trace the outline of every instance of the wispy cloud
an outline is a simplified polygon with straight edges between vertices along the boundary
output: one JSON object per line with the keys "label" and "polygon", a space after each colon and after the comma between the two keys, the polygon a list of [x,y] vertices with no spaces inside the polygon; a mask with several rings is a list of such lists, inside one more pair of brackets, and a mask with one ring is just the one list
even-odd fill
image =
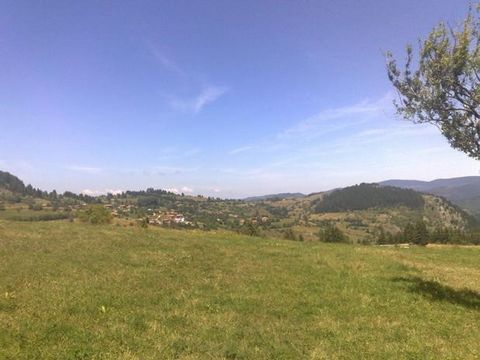
{"label": "wispy cloud", "polygon": [[229,153],[231,155],[237,154],[249,151],[255,149],[255,146],[242,146],[244,147],[239,147],[231,150]]}
{"label": "wispy cloud", "polygon": [[[229,88],[225,86],[220,86],[207,83],[200,87],[200,91],[192,96],[166,95],[165,97],[170,106],[176,110],[183,112],[197,114],[201,112],[206,106],[214,102],[228,92]],[[184,71],[171,57],[167,55],[165,51],[160,50],[160,47],[152,43],[147,41],[146,46],[151,55],[162,68],[180,77],[184,86],[187,85],[187,88],[194,89],[198,89],[198,84],[200,82],[195,80],[196,77]]]}
{"label": "wispy cloud", "polygon": [[191,113],[196,114],[200,113],[206,106],[214,102],[228,92],[228,88],[223,86],[208,85],[203,88],[198,94],[194,96],[189,98],[185,98],[176,96],[168,96],[167,98],[171,107],[179,111]]}
{"label": "wispy cloud", "polygon": [[289,184],[309,188],[315,191],[321,190],[320,184],[332,184],[327,187],[339,186],[360,181],[368,181],[390,177],[379,164],[404,162],[414,164],[421,162],[419,157],[450,152],[448,147],[434,127],[415,124],[395,118],[391,94],[387,94],[375,100],[363,101],[354,104],[322,111],[311,117],[298,121],[288,128],[252,143],[232,149],[228,153],[242,155],[252,149],[261,154],[255,157],[245,156],[238,159],[235,167],[219,169],[225,176],[235,181],[241,179],[243,183],[250,182],[256,186],[276,186],[280,181],[283,187],[279,188],[287,191]]}
{"label": "wispy cloud", "polygon": [[68,170],[93,174],[99,173],[103,171],[103,169],[98,167],[87,166],[75,165],[70,165],[65,167]]}
{"label": "wispy cloud", "polygon": [[[392,116],[392,94],[388,93],[381,98],[374,100],[364,100],[357,103],[321,111],[316,114],[304,119],[298,121],[291,126],[256,143],[238,147],[229,151],[229,154],[240,154],[253,149],[264,152],[276,153],[293,147],[293,152],[298,152],[302,149],[307,148],[306,143],[309,143],[308,148],[310,149],[317,144],[311,142],[318,142],[320,138],[324,147],[328,143],[333,140],[337,141],[343,137],[344,139],[353,135],[365,137],[377,135],[387,130],[382,128],[378,129],[365,129],[366,125],[370,126],[381,118]],[[356,131],[362,133],[356,135]]]}
{"label": "wispy cloud", "polygon": [[186,77],[186,73],[183,70],[171,57],[167,56],[165,52],[161,51],[159,47],[150,42],[146,42],[147,48],[151,55],[156,61],[159,64],[165,69],[182,77]]}
{"label": "wispy cloud", "polygon": [[390,112],[391,106],[392,95],[389,93],[379,99],[374,101],[364,100],[356,104],[324,110],[306,119],[300,121],[296,124],[278,134],[278,138],[291,138],[300,137],[309,139],[347,128],[353,125],[364,123],[383,114],[385,115]]}
{"label": "wispy cloud", "polygon": [[164,176],[173,175],[177,175],[187,173],[195,172],[199,168],[197,167],[181,167],[161,166],[156,166],[149,169],[144,170],[144,174],[145,173],[157,175]]}

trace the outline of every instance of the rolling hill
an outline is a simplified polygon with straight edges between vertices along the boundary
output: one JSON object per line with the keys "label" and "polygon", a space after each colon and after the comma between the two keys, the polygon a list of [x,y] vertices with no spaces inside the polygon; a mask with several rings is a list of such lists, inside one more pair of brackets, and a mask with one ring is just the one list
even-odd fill
{"label": "rolling hill", "polygon": [[459,207],[440,197],[415,191],[392,187],[385,188],[374,184],[361,184],[323,193],[312,194],[299,199],[286,199],[282,201],[268,202],[262,202],[271,206],[287,209],[288,213],[288,219],[299,219],[292,223],[293,228],[308,239],[314,239],[316,235],[315,230],[329,222],[333,222],[354,241],[373,241],[380,228],[391,233],[398,233],[408,224],[422,219],[430,229],[438,227],[446,227],[454,229],[467,229],[475,222],[473,218]]}
{"label": "rolling hill", "polygon": [[446,179],[439,179],[431,181],[403,180],[389,180],[378,183],[383,186],[392,186],[411,189],[422,192],[429,193],[434,195],[443,197],[448,200],[466,210],[476,217],[480,216],[480,176],[470,176],[466,177],[462,177]]}
{"label": "rolling hill", "polygon": [[0,218],[19,219],[42,219],[49,220],[60,216],[74,218],[86,203],[102,204],[113,212],[116,222],[132,224],[146,218],[155,225],[165,225],[163,220],[167,214],[177,214],[185,220],[185,224],[165,224],[171,226],[216,230],[224,229],[249,234],[260,234],[273,237],[283,236],[293,231],[295,238],[314,241],[318,239],[319,230],[332,222],[343,231],[352,242],[374,243],[381,229],[393,234],[401,232],[406,225],[422,220],[430,230],[440,227],[462,230],[467,229],[472,222],[471,216],[444,198],[394,186],[379,186],[375,184],[362,184],[326,192],[307,195],[296,193],[287,193],[251,198],[247,201],[175,194],[164,190],[151,188],[144,191],[126,191],[120,194],[92,197],[66,192],[60,195],[55,192],[48,193],[24,184],[19,178],[3,172],[0,181],[0,205]]}

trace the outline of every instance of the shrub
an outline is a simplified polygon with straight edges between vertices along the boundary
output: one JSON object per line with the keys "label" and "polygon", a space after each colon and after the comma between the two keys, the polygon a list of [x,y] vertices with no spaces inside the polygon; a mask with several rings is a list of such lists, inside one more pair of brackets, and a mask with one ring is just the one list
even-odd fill
{"label": "shrub", "polygon": [[149,221],[148,217],[144,217],[146,218],[142,218],[139,222],[139,226],[142,228],[148,228]]}
{"label": "shrub", "polygon": [[284,238],[288,240],[296,240],[296,236],[293,230],[294,229],[289,228],[285,230],[283,236],[284,234]]}
{"label": "shrub", "polygon": [[321,229],[319,233],[319,240],[324,242],[335,243],[348,243],[349,241],[348,237],[338,228],[333,224],[332,223],[328,223],[325,227],[326,228]]}
{"label": "shrub", "polygon": [[244,231],[248,236],[260,236],[260,232],[259,227],[252,223],[248,223]]}
{"label": "shrub", "polygon": [[86,209],[79,211],[78,218],[79,216],[80,221],[87,223],[94,224],[103,224],[110,223],[112,219],[111,212],[102,205],[89,205]]}

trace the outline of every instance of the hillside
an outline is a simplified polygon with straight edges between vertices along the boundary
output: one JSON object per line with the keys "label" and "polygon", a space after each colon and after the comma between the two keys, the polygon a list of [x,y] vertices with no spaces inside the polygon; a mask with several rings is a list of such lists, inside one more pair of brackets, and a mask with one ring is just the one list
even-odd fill
{"label": "hillside", "polygon": [[17,177],[7,172],[1,171],[0,169],[0,191],[2,191],[5,193],[24,193],[25,191],[25,184]]}
{"label": "hillside", "polygon": [[372,208],[384,208],[404,206],[411,209],[417,209],[424,206],[424,200],[421,194],[412,190],[389,186],[379,186],[375,184],[363,184],[356,185],[333,191],[317,202],[315,208],[315,212],[335,212],[359,210],[364,210]]}
{"label": "hillside", "polygon": [[8,173],[2,189],[11,188],[12,183],[17,184],[15,192],[8,190],[0,191],[0,218],[15,220],[48,220],[64,218],[72,219],[89,203],[97,203],[109,208],[117,223],[134,225],[148,218],[149,225],[209,230],[231,230],[246,234],[294,238],[313,241],[318,240],[318,232],[329,223],[333,223],[346,233],[350,242],[375,243],[379,233],[383,230],[393,234],[401,232],[408,224],[423,220],[430,231],[440,227],[463,230],[469,227],[471,221],[470,216],[442,198],[394,187],[381,187],[371,184],[363,184],[323,193],[316,193],[308,195],[293,194],[274,197],[267,196],[253,201],[233,200],[199,196],[178,195],[164,190],[150,188],[144,191],[127,191],[122,194],[93,197],[66,192],[62,194],[45,192],[26,185],[19,179]]}
{"label": "hillside", "polygon": [[407,224],[416,222],[420,219],[424,221],[430,229],[444,226],[453,229],[466,229],[472,224],[473,220],[468,214],[444,199],[414,191],[395,188],[386,190],[373,184],[364,184],[330,192],[312,194],[300,199],[285,199],[281,201],[266,201],[261,204],[285,211],[289,215],[280,223],[285,226],[289,225],[306,239],[314,241],[317,237],[317,231],[327,223],[332,222],[338,226],[353,241],[369,242],[374,240],[381,229],[391,233],[399,233]]}
{"label": "hillside", "polygon": [[222,232],[213,233],[111,226],[93,226],[70,223],[25,223],[21,226],[0,220],[0,291],[0,358],[11,359],[162,359],[185,358],[266,359],[334,358],[357,359],[360,352],[365,358],[474,358],[478,356],[480,312],[478,249],[393,249],[259,239]]}
{"label": "hillside", "polygon": [[320,359],[331,358],[358,359],[358,354],[370,359],[401,358],[478,358],[478,354],[480,311],[478,249],[446,248],[428,248],[396,249],[305,243],[241,236],[226,232],[209,232],[84,225],[72,223],[13,223],[0,221],[0,292],[0,358],[5,359],[195,359],[199,358],[226,359]]}
{"label": "hillside", "polygon": [[380,185],[393,186],[411,189],[418,191],[424,192],[443,197],[464,209],[468,211],[473,215],[478,216],[480,215],[480,176],[471,176],[467,177],[463,177],[446,179],[439,179],[431,181],[401,180],[390,180],[381,182]]}

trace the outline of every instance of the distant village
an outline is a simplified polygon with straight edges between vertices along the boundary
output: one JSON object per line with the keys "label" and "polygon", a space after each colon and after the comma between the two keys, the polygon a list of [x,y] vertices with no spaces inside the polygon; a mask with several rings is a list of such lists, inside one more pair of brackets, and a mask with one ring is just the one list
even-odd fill
{"label": "distant village", "polygon": [[[153,225],[166,225],[168,226],[176,224],[188,225],[192,225],[193,223],[187,220],[183,214],[173,211],[155,211],[151,209],[147,209],[149,215],[147,215],[148,220],[148,224]],[[131,213],[137,209],[137,205],[127,204],[122,204],[118,205],[112,204],[105,204],[104,207],[110,210],[113,217],[120,217],[127,214]],[[143,220],[142,218],[137,220]]]}
{"label": "distant village", "polygon": [[[167,226],[180,225],[191,226],[195,225],[194,219],[187,219],[183,213],[171,210],[166,210],[162,211],[157,209],[147,208],[146,211],[147,215],[136,220],[143,221],[147,219],[149,225],[160,226]],[[109,210],[114,218],[123,218],[135,213],[140,209],[137,205],[129,204],[117,204],[113,203],[104,204],[104,207]],[[228,214],[228,217],[234,218],[236,223],[240,226],[242,226],[248,223],[255,224],[264,224],[269,222],[270,218],[267,216],[261,216],[244,219],[239,217],[237,214]],[[217,218],[216,222],[220,224],[224,224],[224,220]]]}
{"label": "distant village", "polygon": [[148,218],[148,223],[152,225],[171,225],[175,224],[192,225],[192,222],[186,220],[183,214],[172,211],[168,211],[166,212],[154,212],[152,216]]}

